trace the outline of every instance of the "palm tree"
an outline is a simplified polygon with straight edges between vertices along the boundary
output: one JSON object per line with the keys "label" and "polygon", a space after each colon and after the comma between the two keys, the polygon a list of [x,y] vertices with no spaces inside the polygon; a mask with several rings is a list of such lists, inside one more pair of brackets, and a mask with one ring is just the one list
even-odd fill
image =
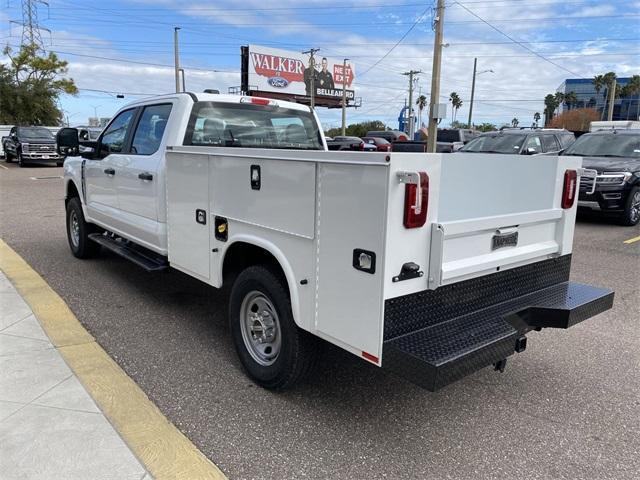
{"label": "palm tree", "polygon": [[548,94],[544,100],[545,108],[544,112],[545,116],[545,126],[549,125],[554,115],[555,111],[559,104],[556,99],[556,95],[552,94]]}
{"label": "palm tree", "polygon": [[[632,103],[631,98],[636,94],[640,93],[640,75],[633,75],[625,86],[620,89],[620,97],[630,98],[628,113],[627,118],[628,118],[631,108]],[[638,101],[637,113],[636,117],[640,117],[640,101]]]}
{"label": "palm tree", "polygon": [[453,121],[455,121],[457,110],[462,106],[462,102],[459,96],[456,92],[451,92],[449,100],[452,104],[453,110],[454,112],[453,117]]}
{"label": "palm tree", "polygon": [[425,107],[427,104],[427,99],[425,95],[420,95],[416,102],[417,107],[418,105],[419,113],[419,128],[422,128],[421,120],[422,112]]}
{"label": "palm tree", "polygon": [[535,112],[534,116],[533,116],[535,124],[535,127],[538,127],[538,123],[541,117],[541,114],[539,112]]}
{"label": "palm tree", "polygon": [[568,109],[569,110],[578,103],[578,98],[575,92],[574,91],[570,91],[570,92],[565,94],[563,100],[566,105],[567,105]]}
{"label": "palm tree", "polygon": [[515,128],[518,126],[519,122],[520,121],[516,118],[513,118],[511,122],[512,127]]}
{"label": "palm tree", "polygon": [[[608,111],[608,101],[610,94],[610,90],[614,87],[614,83],[617,78],[615,72],[608,72],[602,76],[603,86],[605,87],[604,96],[605,100],[603,109],[601,119],[604,117],[605,111]],[[614,99],[619,92],[614,92]]]}

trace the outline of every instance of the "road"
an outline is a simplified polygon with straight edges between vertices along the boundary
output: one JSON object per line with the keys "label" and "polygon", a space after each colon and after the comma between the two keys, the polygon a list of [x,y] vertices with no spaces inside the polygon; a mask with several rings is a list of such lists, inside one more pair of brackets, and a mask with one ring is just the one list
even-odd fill
{"label": "road", "polygon": [[69,254],[65,233],[61,167],[20,168],[0,162],[0,235],[60,294],[87,329],[171,421],[232,479],[253,478],[265,479],[334,478],[367,479],[482,479],[486,478],[567,479],[632,479],[640,470],[640,244],[623,242],[640,234],[640,228],[623,227],[596,220],[577,223],[572,272],[572,280],[616,289],[614,309],[566,331],[531,332],[526,352],[512,356],[502,375],[487,368],[434,394],[428,392],[332,347],[328,350],[317,376],[294,391],[278,395],[256,387],[244,376],[234,352],[227,323],[227,292],[213,289],[178,272],[148,274],[124,260],[107,253],[94,260],[78,261]]}

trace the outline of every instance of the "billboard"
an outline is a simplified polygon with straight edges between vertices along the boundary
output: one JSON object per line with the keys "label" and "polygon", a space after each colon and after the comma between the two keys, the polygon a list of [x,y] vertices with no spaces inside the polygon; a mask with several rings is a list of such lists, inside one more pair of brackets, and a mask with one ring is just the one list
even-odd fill
{"label": "billboard", "polygon": [[305,97],[310,97],[312,84],[315,88],[315,104],[320,105],[324,102],[329,106],[341,102],[343,94],[343,84],[346,89],[346,97],[349,101],[354,99],[354,89],[355,70],[353,64],[348,64],[344,69],[343,61],[315,54],[315,68],[311,68],[309,55],[298,52],[290,51],[255,45],[250,45],[242,48],[242,58],[243,75],[246,80],[245,91],[257,94],[275,94],[280,98],[289,97],[293,100],[300,101]]}

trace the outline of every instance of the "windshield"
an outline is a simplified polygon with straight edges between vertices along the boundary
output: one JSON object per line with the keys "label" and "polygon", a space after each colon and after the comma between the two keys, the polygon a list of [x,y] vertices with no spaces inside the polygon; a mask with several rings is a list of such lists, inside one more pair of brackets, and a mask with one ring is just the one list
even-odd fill
{"label": "windshield", "polygon": [[53,134],[48,130],[44,128],[20,128],[18,132],[19,136],[24,139],[30,140],[31,139],[39,139],[54,140]]}
{"label": "windshield", "polygon": [[320,134],[314,118],[310,112],[267,106],[247,104],[231,104],[207,102],[196,102],[184,141],[186,145],[288,149],[323,150]]}
{"label": "windshield", "polygon": [[565,150],[564,155],[585,156],[603,156],[636,158],[640,158],[640,134],[622,134],[609,133],[605,134],[586,134],[577,139],[570,147]]}
{"label": "windshield", "polygon": [[460,151],[471,152],[487,152],[507,154],[518,154],[525,138],[525,135],[502,134],[492,134],[478,137],[470,141],[467,145],[460,149]]}

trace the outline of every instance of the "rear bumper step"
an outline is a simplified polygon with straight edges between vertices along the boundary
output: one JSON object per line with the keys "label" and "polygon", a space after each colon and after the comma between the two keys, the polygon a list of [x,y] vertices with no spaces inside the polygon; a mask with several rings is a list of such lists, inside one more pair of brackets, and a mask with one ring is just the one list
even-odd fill
{"label": "rear bumper step", "polygon": [[533,329],[546,327],[567,328],[611,308],[614,295],[613,291],[570,282],[562,282],[513,299],[493,305],[435,324],[428,322],[426,327],[385,340],[383,347],[383,368],[390,370],[433,392],[480,369],[497,363],[523,348],[523,335]]}

